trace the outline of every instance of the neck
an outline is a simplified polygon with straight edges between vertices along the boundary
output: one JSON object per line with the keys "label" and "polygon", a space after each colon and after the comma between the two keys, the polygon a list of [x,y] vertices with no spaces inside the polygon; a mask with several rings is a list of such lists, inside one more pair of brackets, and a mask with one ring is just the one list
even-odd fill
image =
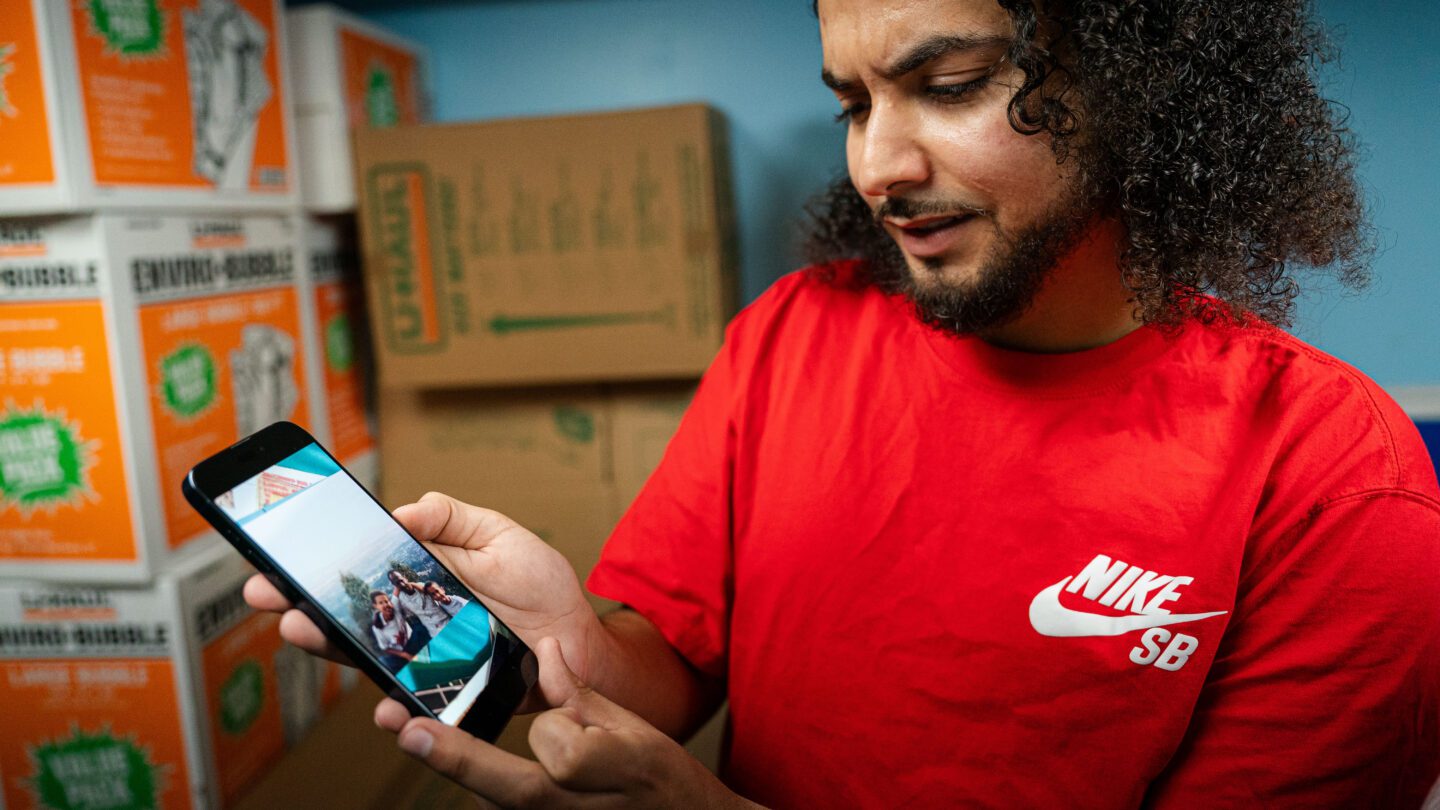
{"label": "neck", "polygon": [[1134,317],[1130,293],[1124,286],[1117,267],[1124,232],[1118,223],[1106,220],[1097,224],[1057,264],[1028,309],[1018,319],[978,335],[983,341],[1002,348],[1037,353],[1059,353],[1080,351],[1105,345],[1126,336],[1141,325]]}

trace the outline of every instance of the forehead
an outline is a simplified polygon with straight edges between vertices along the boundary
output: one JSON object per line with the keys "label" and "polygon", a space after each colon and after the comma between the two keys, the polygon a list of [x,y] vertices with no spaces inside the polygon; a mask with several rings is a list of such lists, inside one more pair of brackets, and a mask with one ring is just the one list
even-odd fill
{"label": "forehead", "polygon": [[937,35],[1002,36],[1010,34],[1010,18],[995,0],[819,0],[817,7],[825,68],[833,72],[846,74],[877,72],[918,43]]}

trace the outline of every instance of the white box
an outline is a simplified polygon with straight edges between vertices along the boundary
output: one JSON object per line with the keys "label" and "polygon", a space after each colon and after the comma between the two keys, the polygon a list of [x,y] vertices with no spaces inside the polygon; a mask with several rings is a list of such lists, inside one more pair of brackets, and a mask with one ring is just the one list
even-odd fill
{"label": "white box", "polygon": [[307,351],[316,361],[308,365],[314,397],[315,435],[364,486],[373,491],[377,485],[377,455],[371,390],[373,361],[369,348],[368,323],[363,300],[363,282],[360,276],[356,227],[353,216],[305,216],[300,221],[303,273],[308,289],[307,304],[314,308],[314,345]]}
{"label": "white box", "polygon": [[350,133],[355,127],[380,127],[424,122],[428,118],[423,90],[423,54],[417,45],[327,4],[287,11],[293,82],[294,107],[300,156],[302,202],[307,209],[321,214],[354,211],[357,201]]}
{"label": "white box", "polygon": [[0,0],[0,160],[0,216],[102,210],[176,208],[210,211],[286,210],[299,200],[293,129],[287,86],[283,13],[277,0]]}
{"label": "white box", "polygon": [[314,328],[296,267],[298,232],[294,216],[207,217],[94,215],[77,217],[0,221],[0,530],[0,577],[40,577],[63,581],[145,582],[170,558],[219,539],[183,499],[179,484],[192,465],[274,420],[285,419],[312,426],[306,345]]}
{"label": "white box", "polygon": [[313,679],[313,668],[304,654],[279,640],[276,615],[251,612],[239,593],[252,568],[228,547],[216,547],[161,575],[150,589],[84,589],[39,585],[0,585],[0,728],[0,806],[217,808],[231,802],[283,754],[290,717],[314,711],[293,688]]}

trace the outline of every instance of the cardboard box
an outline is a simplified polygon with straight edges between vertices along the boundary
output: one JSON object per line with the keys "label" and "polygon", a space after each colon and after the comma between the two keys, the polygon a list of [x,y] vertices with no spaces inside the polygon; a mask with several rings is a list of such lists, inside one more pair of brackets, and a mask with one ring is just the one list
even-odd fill
{"label": "cardboard box", "polygon": [[312,671],[303,653],[281,644],[275,615],[254,613],[245,606],[239,590],[253,569],[227,547],[217,547],[162,575],[150,589],[73,589],[35,585],[0,586],[0,728],[0,793],[11,807],[207,807],[227,805],[277,761],[285,747],[287,715],[303,710],[286,686]]}
{"label": "cardboard box", "polygon": [[[471,391],[381,392],[380,423],[383,503],[392,510],[433,490],[506,514],[562,552],[583,576],[598,559],[598,551],[615,520],[609,456],[609,406],[598,388],[579,388],[560,391],[477,392]],[[592,596],[597,608],[614,604]]]}
{"label": "cardboard box", "polygon": [[736,296],[725,136],[718,114],[701,104],[582,116],[357,131],[357,162],[361,177],[362,242],[381,387],[455,388],[699,377],[718,348]]}
{"label": "cardboard box", "polygon": [[423,60],[419,46],[329,5],[313,5],[287,12],[296,129],[300,158],[301,197],[305,208],[316,213],[353,212],[357,199],[350,131],[355,128],[418,124],[428,119],[423,91]]}
{"label": "cardboard box", "polygon": [[[382,391],[380,406],[381,455],[384,471],[383,501],[392,509],[433,490],[501,512],[532,531],[566,555],[582,581],[597,561],[601,548],[617,520],[659,460],[693,392],[693,383],[606,388],[590,387],[504,391]],[[590,596],[597,609],[613,607],[614,603]]]}
{"label": "cardboard box", "polygon": [[0,215],[72,212],[96,209],[283,210],[298,200],[284,58],[283,20],[277,0],[161,0],[70,2],[63,0],[0,0],[0,106]]}
{"label": "cardboard box", "polygon": [[[315,725],[314,729],[236,804],[239,810],[273,810],[277,807],[340,807],[357,810],[388,810],[416,805],[396,801],[440,777],[405,754],[396,745],[395,736],[374,726],[374,706],[380,699],[380,690],[368,684],[342,697],[332,712]],[[418,807],[460,807],[465,805],[436,802]]]}
{"label": "cardboard box", "polygon": [[305,381],[305,309],[295,271],[294,219],[100,216],[0,221],[0,480],[0,576],[79,581],[145,581],[172,555],[218,538],[185,502],[178,486],[191,465],[278,418],[311,425]]}
{"label": "cardboard box", "polygon": [[365,312],[353,218],[306,216],[301,218],[302,265],[309,289],[308,299],[314,309],[315,340],[308,353],[318,361],[310,364],[312,390],[315,394],[315,436],[370,490],[378,485],[377,456],[373,424],[373,361]]}
{"label": "cardboard box", "polygon": [[609,396],[612,437],[611,450],[614,483],[617,502],[617,518],[627,510],[661,460],[695,393],[695,385],[691,383],[671,383],[609,389]]}

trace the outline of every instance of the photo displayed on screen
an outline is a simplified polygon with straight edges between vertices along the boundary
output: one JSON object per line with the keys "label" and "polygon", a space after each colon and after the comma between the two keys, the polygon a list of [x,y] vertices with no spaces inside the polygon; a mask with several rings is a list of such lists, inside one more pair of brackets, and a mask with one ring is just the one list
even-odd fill
{"label": "photo displayed on screen", "polygon": [[306,592],[307,596],[374,656],[445,723],[456,724],[507,659],[516,641],[475,596],[404,531],[319,445],[313,443],[215,499],[218,506]]}

